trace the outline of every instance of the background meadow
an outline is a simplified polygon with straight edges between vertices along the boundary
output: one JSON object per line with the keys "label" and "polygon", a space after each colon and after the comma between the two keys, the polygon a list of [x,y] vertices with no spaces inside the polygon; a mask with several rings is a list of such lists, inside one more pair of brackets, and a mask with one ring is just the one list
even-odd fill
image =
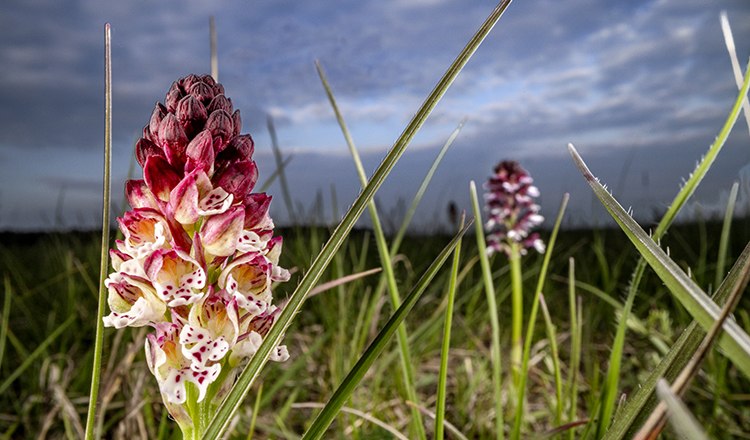
{"label": "background meadow", "polygon": [[[612,7],[577,34],[567,25],[523,44],[555,51],[548,38],[603,50],[588,60],[572,49],[546,68],[513,38],[548,22],[561,24],[574,7],[540,19],[521,1],[515,2],[420,133],[375,200],[380,214],[368,217],[345,239],[318,283],[328,288],[308,298],[284,337],[292,359],[266,367],[229,429],[231,438],[299,438],[394,312],[386,271],[362,274],[369,269],[383,269],[383,237],[398,291],[412,291],[457,229],[460,210],[473,217],[468,181],[483,182],[499,159],[520,159],[542,190],[543,240],[557,239],[545,257],[532,252],[522,261],[528,365],[516,372],[510,364],[512,272],[504,255],[493,256],[485,273],[474,235],[466,234],[452,272],[447,261],[405,320],[405,345],[391,341],[363,378],[325,438],[434,438],[436,411],[448,438],[498,438],[498,415],[509,437],[629,438],[650,413],[655,399],[638,403],[641,389],[675,352],[679,358],[664,375],[672,380],[693,356],[703,334],[690,329],[697,312],[680,296],[694,287],[718,298],[747,284],[748,202],[746,114],[730,134],[743,100],[726,55],[716,10],[698,5],[645,2],[637,7]],[[60,133],[60,148],[49,157],[50,136],[35,134],[23,141],[11,130],[3,130],[4,155],[26,160],[4,173],[0,268],[4,280],[0,340],[0,430],[6,438],[75,438],[83,436],[92,362],[100,244],[99,234],[91,231],[94,176],[90,169],[91,127],[71,132],[69,115],[39,125]],[[272,214],[285,241],[280,265],[293,270],[292,280],[275,288],[276,303],[290,297],[355,196],[360,184],[330,104],[314,70],[300,71],[295,57],[263,62],[264,74],[255,71],[258,52],[250,54],[231,29],[243,20],[227,18],[226,31],[218,13],[222,79],[255,139],[261,177],[256,188],[274,194]],[[387,13],[370,5],[345,17],[368,12],[399,30],[414,31],[393,40],[376,38],[375,52],[403,55],[403,41],[413,41],[423,67],[384,74],[356,49],[355,39],[322,45],[302,44],[303,21],[321,11],[303,10],[282,27],[291,39],[282,41],[310,67],[314,57],[321,57],[344,117],[351,125],[367,175],[423,97],[490,8],[468,8],[458,21],[452,2],[394,3]],[[104,438],[176,438],[180,434],[162,408],[158,389],[143,360],[144,330],[106,331],[98,429]],[[682,399],[710,438],[749,437],[747,360],[741,349],[710,349]],[[148,81],[134,79],[131,66],[124,67],[118,84],[118,49],[125,61],[137,60],[137,44],[127,34],[115,47],[115,110],[120,96],[124,116],[115,121],[113,215],[123,212],[119,181],[139,172],[128,144],[148,116],[140,101],[161,99],[171,70],[207,66],[207,57],[178,52]],[[591,189],[564,150],[571,140],[624,207],[632,204],[643,229],[655,232],[666,255],[630,243],[646,239],[591,178]],[[422,15],[466,29],[439,54],[419,41],[418,33],[430,30],[404,24]],[[157,9],[154,20],[172,19],[190,31],[164,46],[205,44],[206,20],[195,30],[195,16]],[[727,2],[741,60],[748,31],[746,5]],[[128,6],[108,12],[83,3],[77,13],[90,18],[109,12],[122,19],[123,30],[136,16]],[[4,49],[18,60],[7,88],[22,81],[26,58],[18,56],[20,38]],[[746,332],[750,329],[747,299],[740,298],[731,321]],[[43,106],[67,96],[40,89],[26,93]],[[555,228],[553,222],[566,190],[571,201]],[[488,291],[497,303],[498,328],[488,314]],[[437,409],[443,380],[447,402],[444,414]],[[500,346],[501,374],[493,359],[496,336]],[[16,17],[28,17],[29,7],[13,4]],[[642,256],[658,270],[646,269],[638,284]],[[452,317],[451,337],[443,335],[446,312]],[[413,377],[402,377],[406,349]],[[38,158],[61,158],[53,171]],[[492,50],[505,65],[487,61]],[[449,356],[440,354],[445,341],[451,342]],[[690,331],[693,348],[681,346]],[[340,30],[353,24],[337,18]],[[527,334],[530,309],[536,317]],[[36,136],[37,148],[23,146]],[[455,307],[447,297],[454,285]],[[398,56],[383,61],[398,66]],[[527,383],[519,390],[517,373]],[[377,25],[362,34],[383,31]],[[665,232],[680,211],[679,222]],[[18,98],[8,94],[8,107]]]}

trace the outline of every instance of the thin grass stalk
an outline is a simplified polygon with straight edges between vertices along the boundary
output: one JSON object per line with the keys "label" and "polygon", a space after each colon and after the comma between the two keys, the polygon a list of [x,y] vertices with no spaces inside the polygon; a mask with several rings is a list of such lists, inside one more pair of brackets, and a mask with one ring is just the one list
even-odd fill
{"label": "thin grass stalk", "polygon": [[297,219],[290,192],[286,177],[285,168],[283,165],[284,160],[278,141],[274,123],[271,115],[268,115],[267,120],[267,126],[270,138],[271,138],[271,144],[275,160],[283,198],[289,215],[290,220],[293,225],[297,225]]}
{"label": "thin grass stalk", "polygon": [[[577,412],[578,374],[580,366],[581,340],[581,321],[577,318],[580,314],[580,307],[577,308],[576,300],[575,277],[575,258],[569,258],[568,287],[569,313],[571,342],[570,347],[570,363],[568,379],[568,423],[574,423],[577,419]],[[568,434],[570,440],[574,439],[575,430],[571,427]]]}
{"label": "thin grass stalk", "polygon": [[511,286],[511,306],[512,310],[511,331],[511,369],[514,387],[518,387],[521,374],[525,374],[520,371],[522,360],[522,339],[523,317],[523,290],[520,245],[517,243],[511,243],[509,259]]}
{"label": "thin grass stalk", "polygon": [[105,49],[104,61],[105,85],[105,121],[103,195],[101,251],[100,260],[100,273],[98,299],[96,318],[96,328],[91,383],[85,433],[86,440],[91,440],[99,436],[94,432],[101,370],[104,331],[102,318],[105,310],[106,292],[104,282],[108,274],[109,260],[110,212],[111,177],[112,121],[112,78],[111,55],[111,26],[107,22],[104,27]]}
{"label": "thin grass stalk", "polygon": [[211,71],[211,75],[216,82],[219,82],[218,54],[217,51],[217,34],[214,16],[210,16],[209,19],[210,47],[210,55]]}
{"label": "thin grass stalk", "polygon": [[284,170],[290,162],[294,156],[288,155],[283,161],[280,167],[274,170],[264,182],[260,187],[259,192],[266,192],[268,189],[279,175],[281,171],[279,170]]}
{"label": "thin grass stalk", "polygon": [[486,251],[486,243],[484,233],[483,222],[479,205],[475,182],[470,181],[470,194],[473,212],[476,221],[475,232],[485,294],[487,302],[487,308],[490,319],[492,335],[491,356],[493,397],[495,405],[495,422],[496,436],[499,440],[504,438],[504,422],[502,400],[502,369],[500,347],[500,330],[497,303],[495,297],[495,289],[488,257]]}
{"label": "thin grass stalk", "polygon": [[[371,200],[368,204],[368,209],[373,227],[379,256],[383,270],[383,276],[386,280],[392,308],[397,309],[401,303],[401,299],[386,238],[380,220],[375,202]],[[347,125],[340,111],[329,83],[320,63],[316,61],[315,65],[321,81],[344,137],[353,160],[362,187],[367,186],[367,177],[357,149]],[[413,364],[412,357],[408,343],[408,336],[405,323],[398,327],[397,333],[400,356],[400,363],[404,382],[404,386],[407,400],[418,403],[418,398],[414,381],[415,374]],[[427,439],[421,414],[417,408],[411,406],[412,424],[419,439]]]}
{"label": "thin grass stalk", "polygon": [[520,439],[524,416],[525,397],[531,348],[538,311],[540,297],[546,281],[546,275],[548,271],[549,265],[563,217],[569,200],[569,193],[564,193],[547,247],[537,282],[534,299],[533,299],[529,316],[522,355],[522,361],[520,369],[521,373],[516,391],[516,411],[512,430],[511,439]]}
{"label": "thin grass stalk", "polygon": [[443,158],[461,131],[467,119],[463,119],[453,131],[448,138],[434,159],[429,169],[416,192],[400,226],[391,244],[391,257],[394,257],[398,251],[408,228],[425,193],[437,169]]}
{"label": "thin grass stalk", "polygon": [[731,188],[727,203],[720,237],[714,285],[714,289],[718,288],[718,287],[725,276],[725,270],[728,251],[729,240],[732,220],[733,220],[735,207],[738,194],[739,183],[735,182]]}
{"label": "thin grass stalk", "polygon": [[559,425],[562,423],[563,409],[564,404],[562,386],[563,384],[557,342],[557,334],[544,298],[544,294],[540,294],[540,305],[544,319],[547,336],[550,342],[550,350],[552,358],[553,368],[553,372],[555,380],[555,395],[556,399],[554,424]]}
{"label": "thin grass stalk", "polygon": [[424,292],[432,280],[459,242],[461,238],[471,225],[471,220],[467,225],[453,237],[427,269],[400,306],[394,313],[363,354],[342,383],[337,389],[326,405],[317,416],[303,436],[303,440],[318,439],[322,437],[342,407],[371,366],[384,350],[399,326]]}
{"label": "thin grass stalk", "polygon": [[11,306],[11,300],[12,290],[9,276],[6,274],[4,277],[4,294],[2,314],[2,322],[0,322],[0,366],[1,368],[4,357],[4,353],[7,339]]}
{"label": "thin grass stalk", "polygon": [[288,305],[283,310],[253,357],[238,378],[234,386],[220,406],[204,434],[206,440],[217,438],[224,432],[234,414],[267,361],[272,349],[280,343],[284,333],[299,310],[308,292],[316,283],[364,210],[391,170],[402,155],[408,145],[452,83],[500,18],[512,0],[503,0],[497,5],[438,82],[373,174],[368,184],[361,192],[313,262],[290,298]]}
{"label": "thin grass stalk", "polygon": [[250,425],[248,429],[248,433],[245,440],[252,440],[254,434],[257,418],[260,408],[261,399],[263,392],[263,384],[261,383],[257,392],[255,402],[252,409]]}
{"label": "thin grass stalk", "polygon": [[[698,372],[703,361],[721,332],[725,321],[727,320],[738,303],[750,279],[750,261],[748,261],[742,269],[742,274],[736,281],[719,317],[714,323],[689,361],[672,384],[671,391],[678,397],[684,394],[692,379]],[[657,406],[634,439],[643,440],[656,437],[664,427],[667,405],[663,402]]]}
{"label": "thin grass stalk", "polygon": [[[444,436],[444,428],[448,366],[453,312],[460,260],[461,243],[460,240],[454,251],[452,265],[449,279],[447,303],[445,312],[444,325],[438,381],[435,423],[434,434],[436,440],[443,440]],[[463,214],[458,228],[463,230],[465,219]]]}

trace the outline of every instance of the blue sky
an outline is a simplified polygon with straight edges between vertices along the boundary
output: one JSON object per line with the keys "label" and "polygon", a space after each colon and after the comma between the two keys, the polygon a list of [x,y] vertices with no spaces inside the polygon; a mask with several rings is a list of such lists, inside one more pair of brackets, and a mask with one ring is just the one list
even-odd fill
{"label": "blue sky", "polygon": [[[209,69],[208,16],[217,17],[220,78],[256,142],[256,156],[262,180],[274,170],[265,116],[273,115],[284,154],[293,156],[288,169],[292,196],[308,210],[320,191],[328,214],[331,210],[331,186],[335,186],[340,211],[354,201],[359,185],[344,143],[312,64],[321,60],[369,171],[374,168],[457,53],[494,6],[494,1],[442,0],[325,1],[317,2],[257,0],[207,2],[200,0],[146,2],[14,0],[4,2],[0,16],[0,226],[0,231],[97,226],[100,214],[103,119],[102,33],[104,21],[113,23],[114,137],[113,192],[116,201],[122,201],[122,186],[131,162],[133,145],[157,100],[161,100],[172,81],[189,73],[206,73]],[[468,181],[484,181],[499,159],[518,159],[533,174],[541,190],[544,215],[552,218],[564,191],[572,193],[569,223],[600,222],[606,218],[567,155],[566,143],[573,142],[594,171],[625,205],[644,218],[663,208],[717,134],[737,94],[720,27],[719,11],[727,10],[742,64],[750,53],[750,3],[744,0],[538,1],[516,0],[442,101],[376,198],[386,212],[398,213],[399,200],[409,201],[440,146],[463,117],[468,121],[437,174],[416,220],[427,231],[444,215],[449,200],[468,208]],[[707,210],[718,206],[734,180],[743,180],[743,201],[750,195],[748,129],[742,117],[695,199]],[[285,212],[278,184],[268,190],[276,197],[271,213],[283,222]]]}

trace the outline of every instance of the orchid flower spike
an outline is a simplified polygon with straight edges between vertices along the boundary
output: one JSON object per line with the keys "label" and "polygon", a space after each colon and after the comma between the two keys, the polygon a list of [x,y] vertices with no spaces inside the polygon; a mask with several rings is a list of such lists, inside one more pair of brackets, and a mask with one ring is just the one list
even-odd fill
{"label": "orchid flower spike", "polygon": [[[280,311],[272,303],[272,282],[287,281],[290,273],[279,265],[282,239],[273,235],[274,224],[269,215],[270,195],[252,192],[259,173],[253,158],[254,144],[250,135],[241,133],[241,116],[224,93],[224,87],[209,76],[189,75],[173,83],[163,102],[157,102],[135,150],[136,157],[143,170],[143,179],[127,181],[125,194],[132,209],[117,220],[124,237],[111,252],[113,269],[106,281],[110,314],[104,318],[104,325],[117,328],[150,326],[154,331],[146,338],[145,349],[149,368],[157,380],[165,406],[184,431],[194,429],[193,419],[207,415],[199,412],[214,409],[240,368],[253,356]],[[282,362],[289,357],[286,346],[278,346],[270,358]]]}
{"label": "orchid flower spike", "polygon": [[510,256],[512,247],[517,246],[521,254],[525,255],[528,249],[532,248],[543,254],[545,250],[545,245],[538,233],[530,231],[543,222],[544,218],[539,214],[540,206],[533,201],[539,196],[539,191],[528,172],[520,166],[519,162],[506,160],[501,162],[495,167],[494,173],[484,185],[485,193],[485,209],[488,213],[488,219],[484,226],[487,233],[487,247],[486,252],[490,255],[496,252],[503,252]]}

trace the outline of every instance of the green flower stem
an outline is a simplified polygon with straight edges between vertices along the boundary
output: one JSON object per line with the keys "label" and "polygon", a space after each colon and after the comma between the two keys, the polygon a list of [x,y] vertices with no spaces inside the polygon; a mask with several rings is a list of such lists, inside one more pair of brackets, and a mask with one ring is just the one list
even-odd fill
{"label": "green flower stem", "polygon": [[509,258],[512,292],[511,296],[512,302],[512,335],[511,358],[511,368],[514,386],[517,386],[519,382],[521,362],[522,346],[523,308],[523,293],[520,244],[513,242],[509,242],[511,251]]}

